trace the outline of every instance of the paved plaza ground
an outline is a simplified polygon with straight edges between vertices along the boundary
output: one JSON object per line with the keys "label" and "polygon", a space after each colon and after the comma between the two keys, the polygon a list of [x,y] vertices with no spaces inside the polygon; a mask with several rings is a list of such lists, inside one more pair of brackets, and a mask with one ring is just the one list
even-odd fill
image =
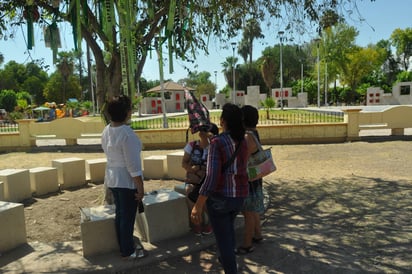
{"label": "paved plaza ground", "polygon": [[[298,145],[273,145],[272,149],[279,169],[266,178],[265,186],[270,200],[263,227],[265,241],[251,254],[238,257],[241,273],[412,273],[412,141],[384,139],[387,141],[356,142],[336,144]],[[78,247],[73,252],[79,253],[79,206],[101,203],[101,185],[92,185],[88,187],[63,193],[34,201],[25,208],[28,239],[34,249],[40,242],[68,242]],[[59,258],[53,265],[65,263],[72,258],[71,267],[65,271],[70,274],[101,269],[101,273],[120,271],[124,273],[221,273],[213,242],[190,235],[179,240],[179,247],[189,249],[185,252],[169,249],[166,256],[155,259],[149,259],[131,264],[108,258],[85,261],[76,271],[76,264],[80,257],[53,257],[52,251],[49,258]],[[64,148],[47,147],[28,153],[9,153],[0,155],[1,168],[29,168],[39,166],[49,166],[52,159],[75,157],[89,159],[105,157],[102,153],[93,149],[79,148],[71,152]],[[0,267],[3,272],[11,274],[24,259],[13,253],[13,260],[6,254],[0,255]],[[182,182],[146,180],[146,190],[173,186]],[[165,154],[172,151],[144,151],[143,156]],[[203,241],[211,243],[201,248],[194,248]],[[47,266],[38,264],[39,270]],[[34,269],[35,265],[26,270]]]}

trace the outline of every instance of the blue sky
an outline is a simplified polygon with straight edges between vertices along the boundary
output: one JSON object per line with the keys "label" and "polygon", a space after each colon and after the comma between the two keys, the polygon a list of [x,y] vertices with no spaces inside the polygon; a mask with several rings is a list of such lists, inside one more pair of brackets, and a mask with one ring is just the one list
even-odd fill
{"label": "blue sky", "polygon": [[[412,19],[410,5],[412,4],[412,0],[378,0],[372,3],[368,0],[364,0],[358,3],[359,12],[365,20],[360,20],[356,14],[351,18],[347,18],[347,23],[355,27],[360,31],[356,42],[360,46],[365,46],[370,43],[375,43],[380,40],[389,38],[393,30],[397,28],[404,29],[408,27],[412,29]],[[225,49],[216,41],[211,41],[209,48],[209,56],[200,53],[197,59],[197,67],[190,65],[191,69],[199,71],[210,71],[212,83],[215,81],[214,71],[217,71],[216,82],[217,80],[218,89],[222,89],[225,85],[225,80],[222,72],[222,63],[228,56],[232,56],[232,47]],[[24,26],[23,29],[18,29],[14,35],[15,39],[0,40],[0,52],[5,56],[5,64],[12,59],[19,63],[24,63],[30,61],[23,37],[27,34]],[[53,68],[48,72],[55,71],[52,62],[52,51],[44,46],[43,35],[41,29],[35,29],[35,46],[30,52],[33,59],[45,58],[45,62]],[[255,42],[254,49],[254,58],[258,57],[263,49],[268,46],[272,46],[279,43],[277,36],[277,32],[282,26],[276,25],[269,29],[262,29],[265,33],[265,38]],[[147,61],[142,76],[149,80],[159,79],[159,69],[155,53],[151,60]],[[186,64],[181,61],[174,60],[174,66],[175,70],[173,74],[169,74],[167,65],[164,67],[165,79],[171,79],[176,81],[187,76],[187,71],[183,68]],[[67,25],[65,26],[59,26],[61,33],[65,33],[68,35],[61,35],[62,46],[61,51],[73,49],[73,40],[71,34],[71,28]],[[315,38],[315,32],[311,38],[311,33],[306,37],[298,37],[297,40],[305,42]]]}

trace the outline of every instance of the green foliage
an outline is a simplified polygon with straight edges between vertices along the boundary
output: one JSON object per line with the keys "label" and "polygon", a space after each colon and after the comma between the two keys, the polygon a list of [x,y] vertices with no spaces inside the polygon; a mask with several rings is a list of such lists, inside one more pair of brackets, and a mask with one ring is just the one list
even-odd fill
{"label": "green foliage", "polygon": [[355,103],[359,103],[360,101],[360,96],[357,92],[353,90],[349,87],[341,87],[337,89],[338,91],[339,104],[340,103],[344,103],[347,105],[351,105]]}
{"label": "green foliage", "polygon": [[348,61],[346,64],[345,70],[341,72],[341,82],[348,85],[354,92],[360,83],[361,85],[361,79],[366,76],[370,74],[383,63],[382,56],[382,51],[375,48],[370,47],[366,48],[358,48],[358,50],[352,52],[347,54]]}
{"label": "green foliage", "polygon": [[368,83],[362,83],[356,90],[357,95],[358,93],[359,98],[359,102],[363,104],[367,103],[366,102],[366,99],[367,89],[372,86]]}
{"label": "green foliage", "polygon": [[231,96],[229,96],[232,90],[227,84],[223,89],[219,91],[219,93],[224,94],[225,94],[225,98],[229,98]]}
{"label": "green foliage", "polygon": [[390,38],[393,46],[396,48],[396,52],[399,57],[401,61],[401,64],[404,70],[404,71],[408,71],[410,64],[410,58],[412,55],[412,28],[407,28],[403,30],[396,28],[392,33]]}
{"label": "green foliage", "polygon": [[89,113],[92,112],[93,102],[91,101],[82,101],[80,104],[80,108],[84,110],[87,110]]}
{"label": "green foliage", "polygon": [[72,75],[68,77],[67,82],[63,80],[63,78],[60,73],[55,72],[51,75],[49,80],[46,85],[44,91],[44,95],[47,101],[51,102],[55,102],[59,104],[61,103],[65,103],[68,98],[80,98],[81,94],[81,88],[79,84],[77,76]]}
{"label": "green foliage", "polygon": [[19,119],[23,119],[24,117],[24,116],[23,112],[19,111],[14,111],[8,114],[9,118],[12,122],[14,122]]}
{"label": "green foliage", "polygon": [[396,83],[397,82],[412,82],[412,72],[410,71],[403,71],[401,72],[397,75]]}
{"label": "green foliage", "polygon": [[237,76],[236,82],[236,86],[238,90],[243,90],[247,93],[247,87],[251,85],[250,83],[252,83],[252,85],[260,86],[260,93],[267,93],[268,90],[263,79],[262,75],[257,62],[253,62],[250,64],[243,64],[238,66],[237,71],[236,78]]}
{"label": "green foliage", "polygon": [[38,104],[44,101],[43,93],[43,89],[45,85],[48,80],[48,76],[46,72],[41,69],[38,65],[32,62],[26,65],[18,64],[14,61],[10,61],[10,62],[6,64],[3,70],[0,70],[0,89],[8,89],[13,90],[16,92],[23,91],[27,91],[32,97],[29,102]]}
{"label": "green foliage", "polygon": [[189,87],[190,87],[195,89],[195,95],[198,99],[203,94],[207,94],[211,97],[215,95],[215,90],[216,88],[214,84],[210,79],[211,75],[209,72],[205,71],[200,72],[194,71],[189,73],[187,78],[180,80],[183,82]]}
{"label": "green foliage", "polygon": [[1,90],[0,93],[0,108],[6,109],[5,110],[9,113],[13,111],[17,105],[17,96],[14,90]]}
{"label": "green foliage", "polygon": [[23,83],[27,76],[26,74],[26,70],[24,65],[16,63],[15,61],[10,61],[5,65],[3,70],[0,71],[0,90],[4,90],[4,89],[17,91],[20,90],[20,85]]}
{"label": "green foliage", "polygon": [[276,103],[275,102],[273,98],[272,97],[268,97],[263,101],[261,101],[261,104],[264,108],[266,112],[266,118],[269,119],[269,113],[272,108],[274,108]]}
{"label": "green foliage", "polygon": [[21,92],[17,92],[16,95],[18,100],[22,100],[26,101],[27,104],[31,104],[32,103],[31,100],[31,95],[26,91],[19,91]]}

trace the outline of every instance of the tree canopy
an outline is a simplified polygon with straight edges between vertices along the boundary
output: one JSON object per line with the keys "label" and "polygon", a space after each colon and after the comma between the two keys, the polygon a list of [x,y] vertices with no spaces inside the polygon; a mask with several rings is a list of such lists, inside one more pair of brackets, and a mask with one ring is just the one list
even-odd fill
{"label": "tree canopy", "polygon": [[211,37],[216,37],[223,41],[227,41],[236,35],[243,27],[244,19],[252,18],[258,22],[269,24],[278,17],[285,24],[285,28],[291,36],[305,33],[314,23],[319,25],[322,14],[334,10],[338,14],[353,10],[358,0],[321,0],[317,1],[307,0],[274,1],[270,0],[234,1],[160,0],[102,0],[98,1],[86,0],[58,0],[54,1],[46,0],[31,1],[21,0],[8,0],[0,2],[0,35],[6,36],[11,27],[27,26],[28,49],[32,48],[33,34],[33,23],[45,28],[46,41],[56,55],[59,44],[57,36],[59,25],[63,22],[68,22],[72,25],[75,50],[81,51],[81,41],[85,40],[93,55],[96,69],[96,92],[100,106],[108,97],[122,93],[134,95],[137,81],[140,77],[147,57],[160,47],[166,48],[169,70],[173,70],[173,59],[177,58],[186,61],[194,60],[199,51],[208,52],[208,42]]}

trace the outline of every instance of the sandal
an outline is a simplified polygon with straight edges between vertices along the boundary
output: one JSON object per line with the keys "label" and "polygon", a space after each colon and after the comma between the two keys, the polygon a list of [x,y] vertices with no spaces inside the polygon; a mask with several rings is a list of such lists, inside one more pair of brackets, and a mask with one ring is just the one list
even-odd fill
{"label": "sandal", "polygon": [[253,243],[257,243],[258,244],[262,242],[263,241],[263,237],[257,238],[253,237],[252,239]]}
{"label": "sandal", "polygon": [[237,255],[241,255],[251,253],[256,249],[252,246],[246,247],[239,246],[241,247],[236,248],[235,250],[235,254]]}

